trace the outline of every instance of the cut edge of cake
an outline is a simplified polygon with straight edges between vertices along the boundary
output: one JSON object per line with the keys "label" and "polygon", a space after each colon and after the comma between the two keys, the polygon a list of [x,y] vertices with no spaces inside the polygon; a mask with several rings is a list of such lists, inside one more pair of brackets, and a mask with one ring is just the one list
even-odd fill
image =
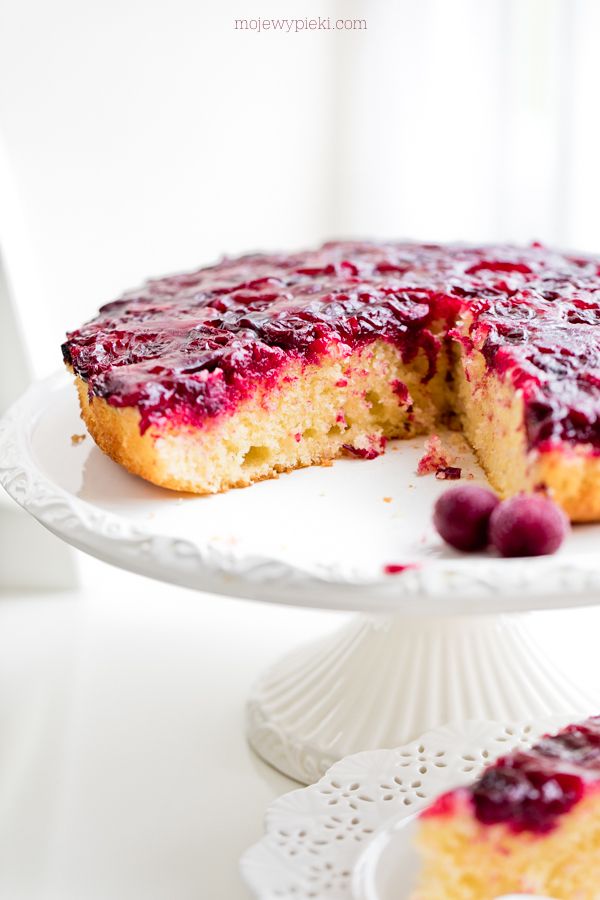
{"label": "cut edge of cake", "polygon": [[433,432],[437,424],[453,414],[491,483],[502,497],[544,489],[575,523],[600,520],[600,456],[585,445],[560,442],[545,450],[527,448],[522,393],[511,384],[510,373],[500,376],[487,367],[483,355],[476,349],[467,351],[458,343],[439,353],[435,375],[427,381],[428,361],[422,350],[411,363],[403,363],[401,351],[388,341],[376,341],[346,356],[332,350],[317,363],[290,362],[267,389],[258,383],[254,392],[233,411],[205,420],[200,427],[170,421],[141,430],[137,407],[115,407],[102,397],[90,396],[86,382],[77,375],[76,380],[82,417],[97,446],[129,471],[157,485],[174,490],[208,494],[248,485],[302,467],[328,463],[345,453],[371,459],[381,453],[388,439],[412,437]]}
{"label": "cut edge of cake", "polygon": [[600,520],[600,458],[588,445],[557,442],[547,449],[528,448],[525,426],[525,411],[522,391],[511,384],[510,373],[500,376],[487,367],[483,355],[475,349],[468,352],[457,346],[456,351],[458,359],[453,369],[455,389],[454,398],[456,412],[464,434],[475,453],[491,484],[502,497],[545,489],[573,522],[590,522]]}
{"label": "cut edge of cake", "polygon": [[255,391],[238,405],[234,412],[206,419],[199,427],[170,420],[142,431],[138,408],[113,406],[103,398],[90,395],[86,381],[76,376],[82,418],[98,446],[125,469],[159,486],[206,495],[248,485],[297,468],[328,463],[343,454],[370,459],[382,453],[387,440],[429,433],[449,410],[446,354],[440,352],[436,374],[427,380],[429,362],[423,350],[409,363],[403,362],[401,351],[388,341],[376,341],[350,354],[341,354],[334,348],[317,364],[292,361],[280,371],[276,383],[265,388],[258,382]]}

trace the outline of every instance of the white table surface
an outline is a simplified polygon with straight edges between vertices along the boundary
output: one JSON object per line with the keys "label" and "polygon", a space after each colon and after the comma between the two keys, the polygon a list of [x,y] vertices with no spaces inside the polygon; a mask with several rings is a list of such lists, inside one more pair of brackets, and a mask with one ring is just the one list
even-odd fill
{"label": "white table surface", "polygon": [[340,614],[296,610],[203,595],[165,586],[89,561],[85,566],[99,587],[72,594],[4,596],[0,603],[0,897],[13,900],[246,900],[250,895],[238,875],[238,860],[243,850],[261,836],[264,811],[273,798],[299,785],[268,768],[247,746],[244,733],[244,705],[249,686],[262,669],[300,640],[314,638],[344,619]]}
{"label": "white table surface", "polygon": [[[343,622],[343,615],[230,600],[163,586],[92,561],[85,562],[86,582],[96,585],[77,594],[7,596],[0,600],[0,898],[17,900],[249,900],[238,873],[238,859],[243,850],[261,836],[263,814],[271,799],[297,786],[262,763],[247,746],[244,736],[244,703],[250,684],[263,668],[298,642],[315,637]],[[595,649],[600,621],[597,610],[571,611],[567,615],[581,618],[581,644],[566,648],[574,666],[598,679],[600,663],[585,651]],[[540,625],[561,642],[560,613],[538,614]]]}

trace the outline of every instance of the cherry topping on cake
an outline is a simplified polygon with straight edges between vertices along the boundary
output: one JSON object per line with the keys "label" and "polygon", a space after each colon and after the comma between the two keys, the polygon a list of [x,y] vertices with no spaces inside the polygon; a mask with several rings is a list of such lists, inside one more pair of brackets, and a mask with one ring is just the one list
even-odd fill
{"label": "cherry topping on cake", "polygon": [[547,764],[534,753],[518,753],[500,760],[487,770],[473,789],[472,795],[477,817],[484,824],[508,823],[515,831],[524,830],[546,832],[554,826],[556,818],[566,812],[581,799],[584,789],[583,779],[577,774],[561,771]]}
{"label": "cherry topping on cake", "polygon": [[543,737],[536,745],[536,752],[558,761],[563,761],[587,769],[600,769],[600,716],[590,718],[583,723],[569,725],[557,735]]}
{"label": "cherry topping on cake", "polygon": [[[449,339],[459,340],[467,354],[480,347],[490,370],[522,391],[527,447],[544,451],[563,441],[585,444],[600,455],[600,267],[597,260],[568,256],[535,245],[527,248],[346,241],[326,243],[323,247],[295,254],[254,254],[226,260],[207,268],[154,280],[103,306],[95,319],[69,334],[62,348],[65,361],[87,384],[90,395],[103,398],[112,406],[138,408],[141,431],[170,423],[200,426],[208,419],[232,412],[244,398],[277,382],[287,364],[311,365],[330,354],[342,357],[382,340],[398,348],[406,364],[421,356],[426,362],[421,380],[431,380]],[[469,312],[469,331],[453,329],[462,311]],[[399,403],[411,403],[407,388],[397,387]]]}
{"label": "cherry topping on cake", "polygon": [[454,548],[464,551],[482,550],[488,543],[488,534],[490,518],[499,501],[497,497],[491,490],[473,485],[455,487],[447,491],[436,501],[433,520],[436,529],[443,539]]}
{"label": "cherry topping on cake", "polygon": [[569,522],[564,512],[550,499],[540,494],[518,495],[499,504],[491,515],[489,532],[491,543],[503,557],[515,557],[538,556],[552,554],[559,548],[569,530]]}
{"label": "cherry topping on cake", "polygon": [[541,834],[551,831],[557,824],[560,817],[566,813],[590,791],[596,791],[600,774],[600,716],[593,716],[580,723],[570,725],[555,734],[544,736],[529,750],[518,749],[499,758],[487,768],[473,785],[444,793],[420,815],[425,818],[453,815],[466,798],[471,805],[476,818],[483,824],[492,826],[503,825],[515,833],[526,831]]}
{"label": "cherry topping on cake", "polygon": [[567,726],[556,734],[543,736],[529,751],[517,751],[499,759],[487,769],[473,787],[469,789],[477,818],[484,824],[506,823],[514,831],[527,830],[540,833],[548,832],[554,827],[559,816],[569,811],[582,797],[586,789],[586,780],[594,769],[594,779],[600,770],[600,716],[594,716],[580,723]]}

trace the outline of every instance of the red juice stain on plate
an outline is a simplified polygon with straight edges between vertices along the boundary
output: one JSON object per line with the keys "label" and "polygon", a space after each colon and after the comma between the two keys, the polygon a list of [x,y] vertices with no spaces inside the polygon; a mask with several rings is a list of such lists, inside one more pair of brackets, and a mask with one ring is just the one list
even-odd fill
{"label": "red juice stain on plate", "polygon": [[411,563],[401,564],[392,563],[383,565],[383,570],[385,574],[390,575],[396,575],[404,573],[405,571],[418,569],[419,567],[417,563]]}

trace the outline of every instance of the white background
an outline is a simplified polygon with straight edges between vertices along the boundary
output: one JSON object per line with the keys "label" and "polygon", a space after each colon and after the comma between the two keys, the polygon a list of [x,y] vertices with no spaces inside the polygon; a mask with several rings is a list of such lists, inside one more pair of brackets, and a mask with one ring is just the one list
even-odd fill
{"label": "white background", "polygon": [[[19,306],[32,347],[35,374],[46,374],[59,364],[58,346],[67,327],[75,327],[101,304],[149,275],[200,265],[228,252],[311,245],[327,237],[353,235],[439,239],[545,241],[592,251],[600,250],[599,116],[600,58],[600,5],[594,0],[368,0],[250,0],[209,4],[198,0],[0,0],[0,139],[18,191],[37,280],[35,295],[19,296]],[[246,32],[233,30],[236,16],[364,16],[367,31]]]}
{"label": "white background", "polygon": [[[537,240],[600,253],[600,113],[600,4],[595,0],[226,0],[216,3],[184,0],[0,0],[0,238],[34,377],[48,374],[60,365],[59,346],[66,329],[78,325],[100,305],[149,275],[193,267],[230,252],[311,245],[332,236],[407,237],[428,240]],[[302,637],[317,635],[338,618],[194,595],[146,582],[77,556],[83,587],[80,594],[6,595],[0,605],[0,897],[5,900],[236,900],[247,895],[236,874],[236,857],[260,834],[263,809],[270,798],[291,786],[252,757],[243,741],[243,701],[250,682],[264,666]],[[235,17],[314,17],[366,17],[366,32],[253,33],[234,31]],[[24,539],[21,546],[23,576],[41,575],[40,557]],[[591,610],[580,616],[592,650],[598,619]],[[0,305],[0,349],[8,333],[7,310]],[[579,644],[572,649],[574,670],[586,657]]]}

